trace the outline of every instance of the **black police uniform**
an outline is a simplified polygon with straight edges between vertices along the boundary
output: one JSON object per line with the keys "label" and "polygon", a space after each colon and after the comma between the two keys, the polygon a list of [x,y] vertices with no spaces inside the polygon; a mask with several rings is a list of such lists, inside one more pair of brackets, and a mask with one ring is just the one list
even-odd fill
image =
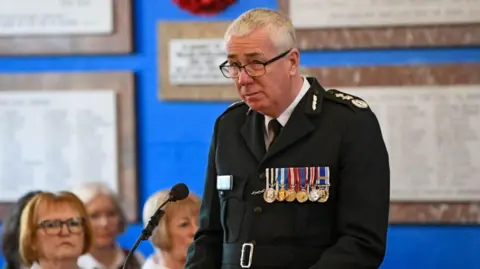
{"label": "black police uniform", "polygon": [[[334,90],[324,90],[315,78],[307,78],[311,87],[296,107],[283,130],[272,146],[266,152],[264,138],[264,116],[252,110],[243,102],[232,104],[216,121],[209,156],[205,187],[199,220],[199,229],[187,255],[186,269],[253,268],[375,269],[383,262],[386,246],[386,236],[388,225],[390,176],[388,154],[376,116],[360,98]],[[279,167],[310,167],[328,166],[330,170],[330,194],[327,202],[283,202],[265,203],[262,192],[265,188],[265,169]],[[218,190],[217,185],[217,176],[232,175],[233,183],[231,190]],[[242,249],[244,255],[241,263]]]}

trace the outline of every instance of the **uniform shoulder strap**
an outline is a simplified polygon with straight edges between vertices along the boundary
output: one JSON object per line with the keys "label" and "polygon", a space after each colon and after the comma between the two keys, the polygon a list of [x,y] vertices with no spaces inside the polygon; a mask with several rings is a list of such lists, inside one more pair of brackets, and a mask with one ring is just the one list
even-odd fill
{"label": "uniform shoulder strap", "polygon": [[243,107],[248,107],[246,103],[243,101],[238,101],[233,103],[219,116],[221,117],[229,112],[230,112],[236,109]]}
{"label": "uniform shoulder strap", "polygon": [[335,89],[328,89],[325,94],[325,98],[345,105],[349,107],[355,111],[355,112],[364,110],[368,110],[370,109],[368,104],[362,99],[356,96],[346,93],[340,91]]}

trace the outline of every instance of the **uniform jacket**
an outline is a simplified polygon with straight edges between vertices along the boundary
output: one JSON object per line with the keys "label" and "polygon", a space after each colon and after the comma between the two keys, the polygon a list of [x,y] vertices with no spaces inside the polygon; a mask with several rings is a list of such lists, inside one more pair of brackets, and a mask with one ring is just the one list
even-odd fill
{"label": "uniform jacket", "polygon": [[[323,89],[315,78],[308,78],[311,87],[297,106],[274,144],[266,152],[263,135],[264,116],[252,110],[243,102],[233,104],[216,120],[208,160],[208,164],[198,230],[188,252],[186,268],[191,269],[241,268],[240,259],[243,243],[251,243],[253,248],[250,268],[377,269],[384,259],[388,224],[390,177],[388,155],[377,118],[368,106],[358,106],[359,98],[336,91]],[[309,202],[283,202],[265,203],[262,193],[265,188],[265,169],[279,167],[311,167],[328,166],[330,170],[330,198],[324,203]],[[217,176],[230,175],[234,178],[231,190],[217,190]],[[244,259],[248,259],[251,247],[244,249]]]}

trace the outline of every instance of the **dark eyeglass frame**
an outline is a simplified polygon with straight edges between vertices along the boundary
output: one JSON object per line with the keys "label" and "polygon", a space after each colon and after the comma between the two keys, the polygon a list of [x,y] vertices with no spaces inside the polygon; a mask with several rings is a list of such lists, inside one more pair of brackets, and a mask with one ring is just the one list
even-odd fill
{"label": "dark eyeglass frame", "polygon": [[[86,219],[82,217],[83,218],[70,218],[65,220],[55,219],[49,219],[43,220],[39,223],[37,225],[37,229],[43,229],[46,234],[51,235],[58,235],[62,233],[63,228],[64,224],[67,228],[67,229],[70,234],[78,234],[84,231]],[[71,226],[73,222],[74,222],[78,223],[81,228],[79,231],[72,231],[72,227]],[[55,226],[53,227],[48,227],[49,224],[55,224]],[[58,229],[58,232],[52,232],[53,229]]]}
{"label": "dark eyeglass frame", "polygon": [[[219,68],[223,76],[227,78],[238,78],[240,74],[242,69],[251,77],[256,77],[263,76],[266,72],[266,66],[284,57],[293,50],[291,49],[288,50],[269,60],[265,62],[258,62],[246,64],[241,66],[235,65],[228,65],[228,60],[227,60],[220,65],[219,64]],[[260,75],[253,75],[249,73],[245,67],[250,66],[252,65],[263,65],[263,73]],[[226,67],[235,67],[239,69],[239,71],[237,76],[226,76],[222,69]]]}

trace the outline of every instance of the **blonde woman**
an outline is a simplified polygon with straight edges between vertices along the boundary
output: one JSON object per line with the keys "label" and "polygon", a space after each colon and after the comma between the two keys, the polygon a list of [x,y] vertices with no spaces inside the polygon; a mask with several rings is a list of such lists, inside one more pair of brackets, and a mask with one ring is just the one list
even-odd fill
{"label": "blonde woman", "polygon": [[[186,199],[167,204],[163,209],[165,213],[158,225],[154,230],[150,240],[156,252],[147,259],[143,269],[183,269],[185,265],[187,249],[193,240],[194,235],[197,229],[197,222],[200,206],[200,198],[194,194],[190,193]],[[169,190],[164,190],[156,193],[149,197],[144,206],[143,211],[143,222],[145,226],[157,208],[168,198]]]}
{"label": "blonde woman", "polygon": [[82,202],[74,194],[67,192],[61,192],[58,194],[44,192],[36,195],[29,201],[22,213],[20,224],[19,251],[24,264],[28,267],[40,269],[78,269],[77,261],[80,256],[88,252],[92,244],[92,228],[85,208]]}
{"label": "blonde woman", "polygon": [[[91,251],[79,258],[79,266],[83,269],[121,269],[128,250],[121,248],[117,242],[117,237],[124,232],[127,224],[125,214],[119,201],[116,194],[107,186],[99,182],[87,182],[74,187],[73,191],[82,201],[86,208],[90,218],[94,232],[94,239]],[[137,251],[134,256],[129,260],[128,269],[140,269],[144,262],[144,257]]]}

